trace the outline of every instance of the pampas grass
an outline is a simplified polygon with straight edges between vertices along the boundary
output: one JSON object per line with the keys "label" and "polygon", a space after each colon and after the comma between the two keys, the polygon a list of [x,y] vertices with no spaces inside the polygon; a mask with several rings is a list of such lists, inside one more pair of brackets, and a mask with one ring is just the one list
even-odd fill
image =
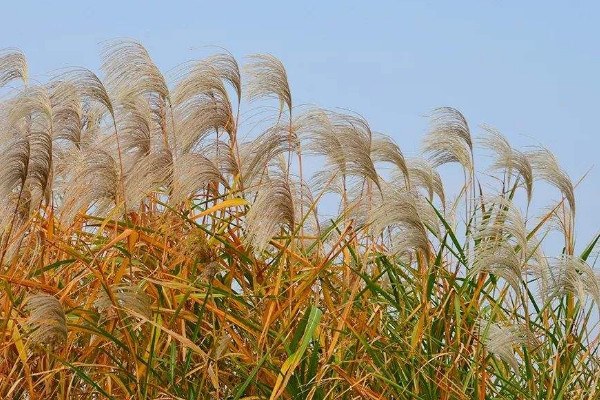
{"label": "pampas grass", "polygon": [[[12,87],[0,104],[0,286],[0,399],[259,399],[505,399],[598,398],[598,311],[600,286],[593,259],[600,236],[575,243],[575,186],[549,150],[520,151],[495,129],[485,126],[480,144],[493,155],[490,165],[480,164],[474,138],[477,134],[460,111],[447,106],[433,111],[421,154],[407,155],[391,137],[373,132],[368,121],[356,114],[292,105],[291,81],[282,63],[271,55],[252,55],[242,69],[230,54],[223,53],[186,63],[164,76],[140,42],[119,39],[104,46],[102,76],[80,67],[59,72],[48,84],[29,85],[25,56],[15,49],[0,52],[0,84]],[[455,189],[442,179],[437,167],[457,162],[465,173],[464,185]],[[539,197],[536,181],[546,181],[561,195],[556,202]]]}

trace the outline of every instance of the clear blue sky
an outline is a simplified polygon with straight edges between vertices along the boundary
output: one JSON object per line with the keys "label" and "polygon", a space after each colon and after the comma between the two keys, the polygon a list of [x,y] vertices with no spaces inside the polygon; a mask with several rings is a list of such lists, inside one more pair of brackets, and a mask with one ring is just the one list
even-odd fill
{"label": "clear blue sky", "polygon": [[[279,1],[209,2],[104,0],[96,1],[11,2],[3,5],[0,29],[0,47],[19,47],[27,54],[32,75],[44,81],[44,75],[58,68],[76,65],[98,70],[100,41],[117,37],[129,37],[141,40],[163,71],[205,54],[207,45],[221,45],[238,57],[259,52],[269,52],[280,58],[288,68],[295,104],[307,103],[351,109],[367,118],[373,129],[392,135],[408,155],[415,154],[427,125],[424,115],[433,108],[445,105],[457,107],[466,115],[476,133],[481,122],[498,127],[517,146],[542,143],[555,152],[572,178],[577,179],[593,166],[593,170],[576,193],[578,200],[578,248],[600,229],[600,166],[597,161],[600,136],[597,114],[600,103],[600,3],[591,1],[401,1],[387,2],[365,1]],[[537,193],[538,199],[546,195],[558,198],[555,192],[545,190]]]}

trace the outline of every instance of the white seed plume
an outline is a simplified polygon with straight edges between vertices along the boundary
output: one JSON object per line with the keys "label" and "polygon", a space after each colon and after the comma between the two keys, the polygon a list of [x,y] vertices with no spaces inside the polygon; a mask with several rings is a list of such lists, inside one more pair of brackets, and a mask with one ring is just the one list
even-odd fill
{"label": "white seed plume", "polygon": [[468,124],[465,118],[458,110],[448,107],[443,107],[435,110],[431,118],[431,126],[430,130],[424,139],[423,149],[435,167],[448,163],[456,162],[462,165],[465,170],[470,171],[473,169],[473,163],[472,156],[473,146],[470,132]]}
{"label": "white seed plume", "polygon": [[94,305],[101,314],[105,314],[111,316],[113,311],[111,311],[113,307],[123,308],[126,311],[132,311],[145,317],[150,320],[152,314],[151,305],[151,299],[141,287],[135,285],[123,284],[114,285],[109,288],[116,303],[113,303],[108,293],[104,290],[101,291],[98,297],[94,302]]}
{"label": "white seed plume", "polygon": [[246,240],[248,244],[252,245],[257,253],[263,251],[267,246],[270,240],[278,234],[284,229],[290,230],[294,229],[295,215],[295,210],[292,191],[287,180],[280,176],[272,178],[260,188],[257,198],[251,206],[247,214],[247,233]]}
{"label": "white seed plume", "polygon": [[496,156],[491,168],[497,170],[505,170],[510,175],[517,174],[523,179],[526,190],[528,201],[531,200],[534,179],[532,166],[530,160],[526,154],[512,148],[510,144],[504,136],[498,131],[490,126],[484,125],[483,127],[487,134],[481,141],[483,146],[493,151]]}
{"label": "white seed plume", "polygon": [[529,349],[533,349],[540,345],[539,341],[531,331],[522,325],[503,325],[496,323],[481,321],[479,325],[483,343],[485,347],[488,351],[501,359],[511,366],[515,372],[519,372],[519,363],[515,353],[515,346],[524,346]]}
{"label": "white seed plume", "polygon": [[575,256],[562,255],[561,257],[550,259],[548,263],[540,264],[532,271],[540,280],[540,287],[542,296],[548,301],[561,297],[569,293],[575,295],[583,302],[589,294],[599,308],[600,306],[600,279],[593,269],[584,261]]}
{"label": "white seed plume", "polygon": [[27,83],[28,77],[28,68],[26,59],[24,55],[20,50],[14,49],[5,49],[0,51],[0,87],[4,86],[11,81],[15,79],[20,79],[25,83]]}
{"label": "white seed plume", "polygon": [[535,151],[527,153],[527,157],[531,160],[536,179],[541,179],[549,183],[558,189],[566,199],[571,209],[573,215],[575,215],[575,202],[574,187],[568,175],[561,169],[555,156],[548,150],[543,148],[540,148]]}
{"label": "white seed plume", "polygon": [[268,54],[257,54],[249,57],[249,63],[245,65],[243,69],[246,75],[247,83],[245,87],[246,95],[249,100],[252,100],[263,97],[274,97],[278,99],[280,103],[280,109],[283,113],[283,106],[286,105],[289,112],[292,110],[292,98],[286,71],[280,60],[273,56]]}
{"label": "white seed plume", "polygon": [[29,315],[27,319],[27,324],[30,330],[29,337],[30,341],[36,346],[45,347],[54,347],[63,343],[67,337],[67,329],[65,313],[61,303],[54,296],[47,294],[35,294],[26,298],[25,303]]}

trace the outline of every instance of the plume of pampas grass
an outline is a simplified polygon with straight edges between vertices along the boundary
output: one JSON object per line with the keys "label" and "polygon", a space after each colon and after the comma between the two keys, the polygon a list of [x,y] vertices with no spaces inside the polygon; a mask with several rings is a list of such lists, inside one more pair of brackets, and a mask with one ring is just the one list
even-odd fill
{"label": "plume of pampas grass", "polygon": [[378,187],[380,186],[378,174],[371,156],[372,142],[372,134],[368,124],[363,118],[347,115],[334,113],[330,115],[335,134],[342,138],[347,170],[350,175],[354,175],[371,181]]}
{"label": "plume of pampas grass", "polygon": [[[95,73],[85,68],[70,68],[56,76],[52,81],[67,83],[73,87],[74,87],[79,97],[80,97],[87,102],[92,103],[96,102],[104,107],[112,115],[114,115],[113,105],[107,90],[105,86]],[[130,84],[135,83],[132,80]]]}
{"label": "plume of pampas grass", "polygon": [[82,99],[75,85],[69,82],[60,82],[54,82],[49,85],[50,98],[52,114],[52,131],[53,139],[60,145],[64,143],[79,147],[81,146],[83,123],[83,112]]}
{"label": "plume of pampas grass", "polygon": [[176,108],[175,114],[178,122],[176,132],[179,152],[189,152],[205,137],[212,132],[217,132],[221,131],[230,134],[235,131],[235,123],[230,104],[226,101],[220,101],[215,98],[204,96],[197,96]]}
{"label": "plume of pampas grass", "polygon": [[146,49],[140,43],[130,40],[115,40],[106,45],[103,51],[103,58],[102,69],[106,75],[106,85],[109,89],[112,95],[117,99],[124,99],[133,98],[145,95],[157,95],[165,99],[169,100],[169,91],[165,79],[152,60]]}
{"label": "plume of pampas grass", "polygon": [[212,66],[218,73],[221,79],[229,83],[234,89],[239,102],[242,95],[242,83],[240,69],[238,63],[232,55],[227,53],[221,53],[210,56],[205,61]]}
{"label": "plume of pampas grass", "polygon": [[20,50],[14,49],[4,49],[0,51],[0,87],[4,86],[11,81],[15,79],[20,79],[26,84],[28,80],[28,68],[26,59],[24,55]]}
{"label": "plume of pampas grass", "polygon": [[318,171],[314,173],[309,182],[309,186],[316,192],[329,193],[334,193],[343,197],[345,189],[344,178],[342,174],[338,170],[328,169],[330,168]]}
{"label": "plume of pampas grass", "polygon": [[209,59],[187,64],[180,68],[177,74],[178,82],[173,92],[172,98],[174,104],[181,104],[198,95],[204,95],[208,97],[220,98],[228,102],[229,98],[227,92],[223,75]]}
{"label": "plume of pampas grass", "polygon": [[[369,180],[379,187],[379,177],[372,156],[372,133],[369,126],[365,120],[359,117],[316,109],[308,111],[298,119],[298,135],[308,141],[306,148],[309,154],[320,155],[326,157],[326,168],[340,171],[343,177],[354,176]],[[376,148],[375,155],[380,154],[382,150]],[[386,150],[386,159],[390,154],[390,150]],[[397,152],[394,159],[398,163]]]}
{"label": "plume of pampas grass", "polygon": [[246,242],[250,245],[254,247],[256,253],[259,253],[266,249],[271,239],[275,236],[280,233],[283,227],[293,231],[295,220],[295,210],[292,191],[289,184],[288,180],[281,176],[276,176],[270,178],[259,190],[256,199],[251,206],[246,216],[247,229]]}
{"label": "plume of pampas grass", "polygon": [[393,163],[402,174],[407,183],[409,183],[409,173],[406,161],[402,152],[399,147],[390,137],[381,134],[377,135],[374,135],[372,139],[371,154],[374,161]]}
{"label": "plume of pampas grass", "polygon": [[33,132],[28,136],[29,144],[29,158],[27,176],[25,181],[25,185],[32,195],[32,206],[37,209],[45,198],[49,199],[52,181],[51,175],[52,171],[52,138],[48,132]]}
{"label": "plume of pampas grass", "polygon": [[[317,204],[310,186],[307,182],[301,182],[299,177],[289,173],[287,161],[283,155],[279,155],[276,159],[274,163],[276,167],[275,169],[282,177],[285,176],[292,196],[292,203],[294,206],[295,212],[294,221],[303,221],[302,226],[302,230],[305,234],[311,232],[316,235],[319,231],[319,224],[317,208]],[[310,214],[306,216],[302,213],[308,210]],[[305,240],[300,239],[301,243]]]}
{"label": "plume of pampas grass", "polygon": [[100,148],[92,148],[70,152],[69,164],[65,169],[64,174],[65,178],[60,189],[63,195],[61,217],[65,222],[70,223],[78,212],[87,210],[93,204],[99,214],[105,212],[110,206],[118,202],[119,172],[118,163],[109,152]]}
{"label": "plume of pampas grass", "polygon": [[243,67],[246,77],[245,94],[248,99],[252,100],[263,97],[276,97],[280,103],[280,110],[283,111],[283,106],[286,105],[290,114],[292,109],[292,97],[285,68],[279,59],[269,54],[256,54],[249,57],[249,62]]}
{"label": "plume of pampas grass", "polygon": [[128,173],[124,182],[126,197],[126,202],[132,207],[137,207],[145,197],[151,193],[160,191],[161,188],[166,188],[170,191],[173,179],[173,157],[170,151],[166,150],[162,150],[147,155],[139,159]]}
{"label": "plume of pampas grass", "polygon": [[598,307],[600,307],[600,279],[593,269],[583,260],[576,256],[562,255],[561,257],[550,259],[549,262],[540,263],[532,269],[533,274],[539,278],[540,282],[540,291],[543,297],[547,301],[551,301],[568,293],[575,295],[583,302],[587,295],[591,296]]}
{"label": "plume of pampas grass", "polygon": [[480,322],[480,330],[485,348],[491,353],[503,360],[512,367],[515,372],[519,372],[519,363],[515,355],[515,346],[524,346],[529,349],[533,349],[540,345],[539,341],[529,329],[522,325],[502,325],[498,323]]}
{"label": "plume of pampas grass", "polygon": [[25,301],[26,310],[29,314],[27,321],[27,325],[30,331],[29,335],[29,339],[33,345],[46,348],[51,348],[61,344],[67,339],[67,327],[64,309],[58,299],[51,295],[47,294],[35,294],[27,297]]}
{"label": "plume of pampas grass", "polygon": [[[27,207],[39,207],[43,199],[48,194],[52,164],[52,140],[51,136],[52,118],[51,105],[47,90],[43,87],[34,86],[25,88],[4,104],[4,112],[0,119],[0,123],[3,128],[2,136],[7,146],[0,146],[4,151],[0,157],[4,163],[0,176],[2,188],[0,190],[7,202],[0,211],[0,221],[4,228],[11,218],[7,213],[24,211],[20,200],[28,199]],[[14,192],[18,192],[18,196],[13,196]],[[22,215],[29,215],[28,211]]]}
{"label": "plume of pampas grass", "polygon": [[487,134],[482,138],[481,142],[483,146],[491,150],[495,153],[495,158],[491,168],[497,170],[505,170],[510,176],[515,172],[523,179],[527,195],[528,201],[530,201],[532,195],[534,178],[532,165],[527,155],[517,150],[513,149],[507,139],[497,130],[484,124],[483,128]]}
{"label": "plume of pampas grass", "polygon": [[391,244],[389,250],[391,254],[407,253],[416,250],[420,250],[429,255],[429,241],[424,223],[423,224],[422,212],[419,212],[418,197],[413,193],[403,190],[393,190],[389,191],[384,191],[384,195],[380,205],[373,208],[368,222],[372,233],[377,237],[387,231]]}
{"label": "plume of pampas grass", "polygon": [[0,229],[5,229],[7,224],[9,224],[15,209],[15,203],[17,200],[17,193],[23,189],[27,175],[29,161],[30,149],[29,141],[25,137],[16,136],[7,140],[0,144],[0,162],[3,168],[0,168],[0,198],[5,199],[0,206]]}
{"label": "plume of pampas grass", "polygon": [[295,135],[290,136],[290,132],[289,127],[283,124],[278,124],[266,130],[258,137],[250,142],[242,143],[240,147],[240,165],[243,181],[246,187],[251,186],[256,183],[258,179],[262,177],[268,164],[282,154],[291,150],[297,149],[299,145],[298,141]]}
{"label": "plume of pampas grass", "polygon": [[298,136],[303,140],[309,141],[305,147],[308,154],[319,155],[326,157],[328,168],[341,172],[342,175],[347,175],[347,162],[346,155],[343,143],[343,138],[337,135],[329,115],[325,110],[316,108],[310,109],[298,117]]}
{"label": "plume of pampas grass", "polygon": [[7,112],[7,123],[12,126],[20,126],[24,134],[33,127],[33,129],[48,129],[52,116],[52,106],[47,88],[42,86],[30,86],[21,90],[16,96],[11,98],[5,105]]}
{"label": "plume of pampas grass", "polygon": [[553,208],[548,207],[546,212],[551,213],[551,217],[546,227],[547,232],[554,231],[559,232],[563,237],[565,241],[565,251],[569,254],[573,255],[574,239],[575,241],[574,233],[575,225],[574,214],[568,205],[564,204]]}
{"label": "plume of pampas grass", "polygon": [[520,211],[511,200],[501,196],[500,195],[483,202],[485,211],[481,210],[481,216],[477,219],[477,223],[473,230],[473,237],[475,241],[490,242],[506,242],[510,241],[517,245],[521,253],[526,255],[528,250],[529,233],[526,227],[526,223]]}
{"label": "plume of pampas grass", "polygon": [[105,135],[107,131],[105,123],[106,109],[103,105],[92,103],[93,104],[84,103],[82,107],[82,129],[79,143],[76,147],[82,150],[91,149],[89,148],[97,147],[105,136],[109,138],[109,141],[104,142],[112,147],[115,147],[116,136],[115,138],[114,132],[108,135]]}
{"label": "plume of pampas grass", "polygon": [[521,278],[523,271],[523,260],[511,245],[501,241],[487,241],[478,245],[468,274],[471,276],[482,272],[486,272],[505,279],[515,291],[519,295],[521,292]]}
{"label": "plume of pampas grass", "polygon": [[538,148],[537,150],[527,153],[527,157],[530,159],[536,178],[541,179],[549,183],[558,189],[566,199],[573,215],[575,215],[575,202],[574,187],[568,175],[561,168],[554,154],[544,148]]}
{"label": "plume of pampas grass", "polygon": [[[443,207],[445,203],[445,196],[443,182],[440,175],[430,162],[422,158],[411,158],[406,161],[408,168],[408,176],[412,187],[424,189],[426,192],[430,201],[433,201],[435,194],[440,200]],[[399,177],[394,174],[392,176],[393,182],[400,183],[405,181],[404,175]]]}
{"label": "plume of pampas grass", "polygon": [[219,183],[228,188],[228,183],[221,173],[219,167],[212,161],[208,158],[202,155],[193,153],[189,153],[178,157],[173,164],[173,174],[172,191],[170,196],[170,200],[173,204],[177,204],[185,200],[202,188],[206,187],[210,183]]}
{"label": "plume of pampas grass", "polygon": [[[98,297],[94,302],[94,306],[98,309],[99,313],[109,317],[114,315],[113,307],[117,307],[129,311],[133,311],[134,315],[137,314],[141,315],[148,319],[151,319],[152,313],[151,305],[152,303],[151,299],[140,286],[125,284],[113,285],[102,291]],[[106,291],[110,290],[110,294]]]}
{"label": "plume of pampas grass", "polygon": [[196,63],[184,71],[185,74],[176,87],[173,94],[177,124],[176,135],[180,152],[186,152],[193,148],[195,144],[211,132],[217,132],[221,130],[231,135],[235,130],[235,120],[227,91],[224,85],[223,78],[219,71],[207,60]]}
{"label": "plume of pampas grass", "polygon": [[215,140],[201,143],[201,150],[197,150],[196,153],[203,155],[214,163],[224,177],[229,176],[237,176],[240,172],[240,166],[233,147],[234,145],[231,141]]}
{"label": "plume of pampas grass", "polygon": [[140,98],[134,98],[127,101],[122,101],[117,108],[115,112],[115,118],[117,129],[122,140],[122,153],[130,155],[135,162],[140,158],[149,155],[153,148],[153,114],[149,104]]}
{"label": "plume of pampas grass", "polygon": [[473,167],[472,153],[473,147],[469,126],[465,118],[458,110],[448,107],[435,109],[431,119],[431,126],[430,130],[424,139],[423,149],[435,167],[448,163],[456,162],[460,164],[468,171],[472,171]]}

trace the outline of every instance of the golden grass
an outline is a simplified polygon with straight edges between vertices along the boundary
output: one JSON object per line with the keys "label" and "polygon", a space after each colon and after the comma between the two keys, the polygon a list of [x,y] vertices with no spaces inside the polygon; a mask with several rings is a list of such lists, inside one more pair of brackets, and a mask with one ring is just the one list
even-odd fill
{"label": "golden grass", "polygon": [[[390,138],[373,134],[364,118],[316,109],[293,108],[289,81],[283,65],[271,55],[252,56],[243,75],[231,55],[221,54],[183,66],[169,84],[140,43],[119,40],[104,49],[103,79],[84,69],[71,70],[42,85],[29,85],[25,57],[15,49],[0,53],[0,84],[17,86],[0,106],[0,193],[5,201],[0,207],[0,398],[13,399],[482,399],[598,398],[598,330],[593,327],[600,294],[600,283],[591,265],[599,235],[575,255],[575,187],[548,151],[521,153],[492,128],[483,144],[495,154],[493,184],[482,184],[483,174],[475,169],[474,142],[466,118],[457,110],[445,107],[434,112],[422,157],[408,160]],[[561,198],[549,211],[521,213],[519,205],[535,197],[534,180],[545,180],[559,190]],[[446,191],[436,167],[454,162],[465,174],[463,187]],[[551,230],[559,232],[565,247],[546,257],[541,248]],[[340,213],[327,219],[318,208],[337,200]],[[310,179],[302,167],[309,162],[322,168]],[[263,132],[246,142],[243,135],[258,128]],[[268,107],[270,97],[278,100],[278,108]]]}

